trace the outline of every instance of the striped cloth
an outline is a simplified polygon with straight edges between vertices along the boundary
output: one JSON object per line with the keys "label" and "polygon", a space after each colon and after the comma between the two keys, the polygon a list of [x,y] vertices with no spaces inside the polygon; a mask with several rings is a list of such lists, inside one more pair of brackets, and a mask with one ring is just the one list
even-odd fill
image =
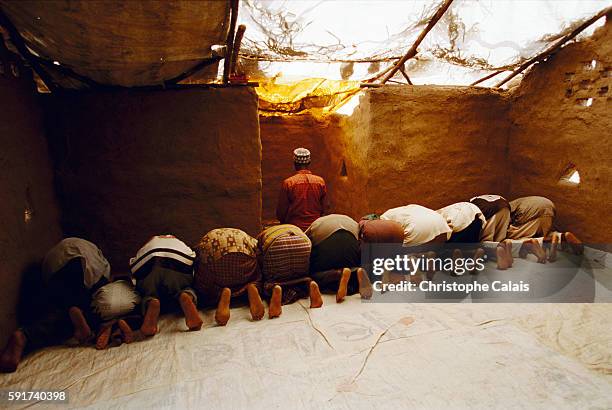
{"label": "striped cloth", "polygon": [[175,260],[187,266],[192,266],[196,255],[194,251],[183,242],[172,235],[159,235],[151,238],[143,247],[139,249],[135,257],[131,258],[129,264],[131,272],[135,277],[139,277],[140,270],[154,257],[167,258]]}
{"label": "striped cloth", "polygon": [[264,291],[269,297],[274,286],[280,284],[283,288],[283,304],[291,303],[302,297],[307,296],[303,293],[308,291],[304,285],[310,283],[309,272],[309,264],[311,249],[311,243],[307,236],[295,225],[280,225],[268,228],[259,235],[259,242],[262,253],[262,266],[264,285]]}
{"label": "striped cloth", "polygon": [[196,247],[197,260],[195,269],[194,288],[202,295],[203,303],[208,304],[216,304],[224,287],[229,288],[233,297],[241,295],[245,292],[248,284],[253,283],[261,290],[261,273],[257,260],[257,241],[241,230],[230,228],[220,228],[209,232],[202,238]]}

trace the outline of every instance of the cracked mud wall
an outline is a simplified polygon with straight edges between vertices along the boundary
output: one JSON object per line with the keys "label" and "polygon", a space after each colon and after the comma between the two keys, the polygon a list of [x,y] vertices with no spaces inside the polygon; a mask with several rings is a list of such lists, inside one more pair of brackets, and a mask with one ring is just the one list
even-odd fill
{"label": "cracked mud wall", "polygon": [[261,228],[261,147],[257,109],[257,97],[252,89],[244,87],[220,88],[150,91],[69,92],[47,98],[48,118],[47,123],[56,170],[57,189],[63,208],[63,224],[66,234],[84,237],[98,244],[112,264],[114,272],[125,271],[130,257],[154,234],[173,234],[191,245],[209,230],[218,227],[237,227],[255,236]]}
{"label": "cracked mud wall", "polygon": [[4,346],[9,335],[17,326],[17,311],[18,297],[24,275],[38,272],[39,265],[47,250],[61,239],[60,212],[53,188],[53,172],[43,125],[43,115],[30,70],[20,64],[20,58],[0,49],[0,139],[2,147],[0,151],[0,164],[2,168],[0,175],[0,214],[2,226],[0,233],[0,283],[0,345]]}
{"label": "cracked mud wall", "polygon": [[[585,241],[604,245],[612,243],[612,234],[608,228],[612,224],[610,184],[612,180],[612,140],[609,133],[612,128],[611,104],[612,68],[612,22],[608,21],[605,26],[598,29],[591,38],[579,43],[569,44],[543,63],[538,64],[529,71],[513,95],[511,115],[513,126],[510,148],[511,178],[511,196],[543,195],[555,202],[557,209],[557,228],[574,232]],[[578,186],[561,185],[557,182],[569,165],[575,166],[582,180]]]}

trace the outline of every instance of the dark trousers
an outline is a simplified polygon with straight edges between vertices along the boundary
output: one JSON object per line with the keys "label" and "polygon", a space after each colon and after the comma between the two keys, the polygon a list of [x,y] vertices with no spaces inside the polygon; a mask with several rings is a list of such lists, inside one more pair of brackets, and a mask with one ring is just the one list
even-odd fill
{"label": "dark trousers", "polygon": [[449,238],[448,243],[469,244],[474,244],[480,242],[479,239],[482,226],[482,221],[477,218],[469,225],[461,231],[452,234],[450,240]]}
{"label": "dark trousers", "polygon": [[87,289],[83,283],[83,272],[80,258],[75,258],[69,262],[61,269],[53,275],[43,289],[43,293],[47,299],[43,305],[45,309],[31,323],[21,328],[27,339],[27,347],[29,351],[53,345],[61,344],[73,334],[73,327],[68,314],[69,307],[76,306],[82,310],[90,326],[95,329],[99,323],[99,319],[92,314],[90,306],[92,292],[107,282],[106,278],[101,279],[99,283],[91,289]]}
{"label": "dark trousers", "polygon": [[[338,288],[341,275],[341,269],[348,268],[353,272],[357,270],[361,263],[361,259],[360,246],[358,240],[350,232],[343,230],[339,230],[317,245],[312,247],[310,262],[311,278],[318,284],[322,291],[327,291],[336,292]],[[359,292],[358,281],[356,275],[352,274],[348,286],[348,294],[353,294]]]}
{"label": "dark trousers", "polygon": [[175,261],[163,258],[156,257],[147,262],[146,266],[141,269],[137,278],[136,289],[142,296],[142,306],[143,314],[146,313],[146,307],[149,301],[154,298],[164,302],[172,302],[172,308],[163,310],[171,310],[177,307],[176,302],[183,291],[191,295],[197,305],[197,296],[192,287],[193,279],[193,275],[191,272],[191,267],[179,266]]}

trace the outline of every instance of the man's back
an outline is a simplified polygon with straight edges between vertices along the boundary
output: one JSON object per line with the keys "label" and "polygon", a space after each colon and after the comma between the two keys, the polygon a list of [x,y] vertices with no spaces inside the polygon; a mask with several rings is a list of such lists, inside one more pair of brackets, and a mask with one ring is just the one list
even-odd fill
{"label": "man's back", "polygon": [[292,176],[284,180],[282,186],[279,197],[276,213],[278,218],[281,223],[296,225],[305,231],[313,221],[322,216],[325,210],[325,202],[327,192],[325,182],[322,177],[312,174],[308,169],[302,169]]}

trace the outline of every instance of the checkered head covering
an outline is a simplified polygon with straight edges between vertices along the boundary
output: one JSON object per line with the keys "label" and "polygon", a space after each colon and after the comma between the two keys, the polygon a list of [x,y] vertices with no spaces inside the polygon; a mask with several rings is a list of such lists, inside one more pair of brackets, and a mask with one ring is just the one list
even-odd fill
{"label": "checkered head covering", "polygon": [[298,148],[294,150],[294,163],[299,164],[309,164],[311,161],[310,155],[310,151],[308,149],[304,148]]}

